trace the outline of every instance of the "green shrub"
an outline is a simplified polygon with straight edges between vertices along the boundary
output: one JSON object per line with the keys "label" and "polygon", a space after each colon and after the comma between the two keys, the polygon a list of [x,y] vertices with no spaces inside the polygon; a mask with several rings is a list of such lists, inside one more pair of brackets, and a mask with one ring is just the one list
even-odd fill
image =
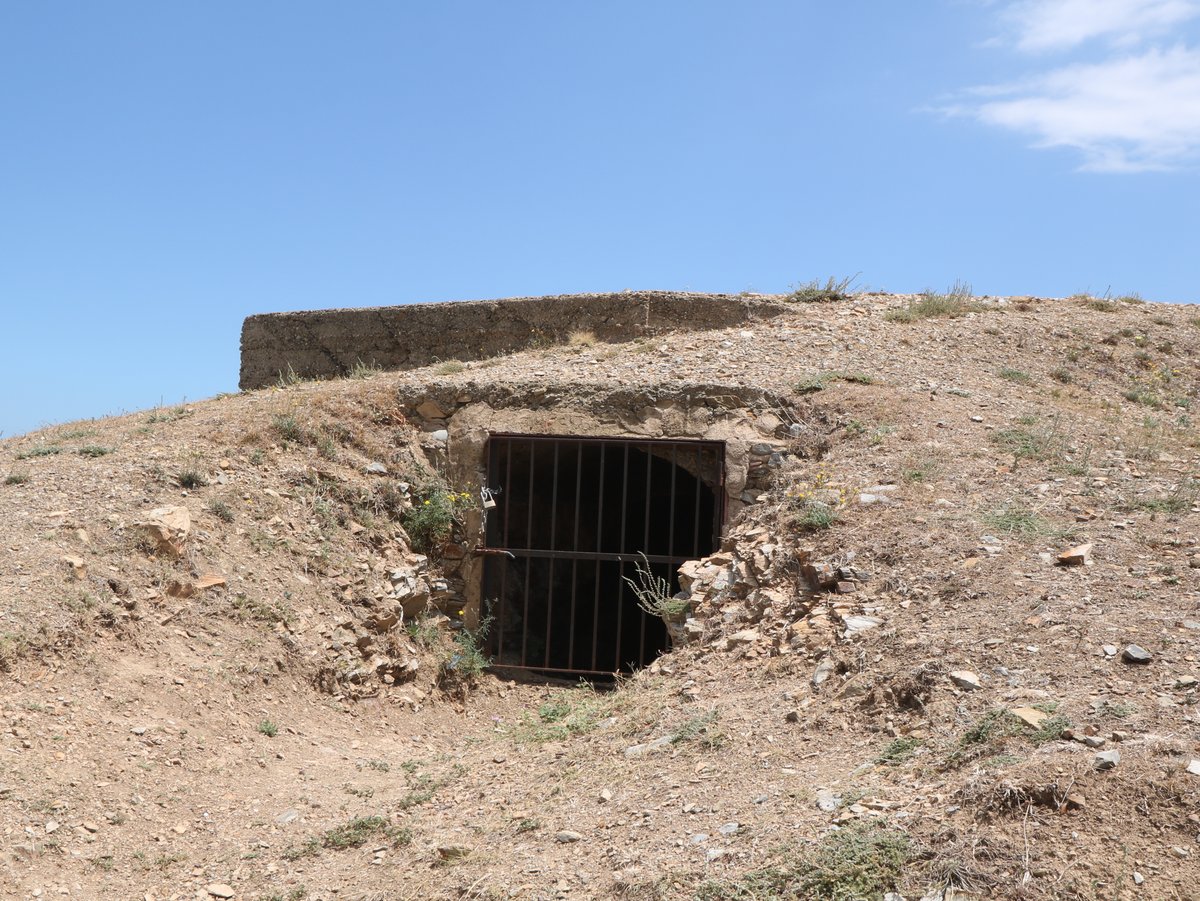
{"label": "green shrub", "polygon": [[321,837],[321,846],[334,850],[343,850],[360,847],[368,841],[382,837],[387,839],[397,846],[410,844],[412,837],[411,830],[393,825],[387,818],[380,816],[356,817],[343,825],[327,831]]}
{"label": "green shrub", "polygon": [[181,471],[176,478],[178,483],[183,489],[192,490],[207,486],[208,482],[204,474],[197,470],[189,468]]}
{"label": "green shrub", "polygon": [[852,823],[826,835],[814,849],[786,856],[775,865],[744,873],[734,881],[708,880],[699,885],[694,897],[698,901],[774,901],[810,899],[822,901],[861,901],[878,898],[896,887],[916,852],[907,834],[873,823]]}
{"label": "green shrub", "polygon": [[308,431],[302,426],[294,414],[276,414],[272,420],[272,426],[282,439],[302,444],[308,442],[310,438]]}
{"label": "green shrub", "polygon": [[21,460],[56,455],[62,452],[62,448],[54,445],[42,445],[16,454],[16,459]]}
{"label": "green shrub", "polygon": [[807,303],[822,302],[832,302],[846,299],[851,291],[856,276],[838,280],[831,277],[823,283],[817,278],[799,285],[787,295],[786,300],[793,302]]}
{"label": "green shrub", "polygon": [[650,616],[659,617],[673,617],[681,615],[686,612],[689,606],[689,601],[672,597],[669,580],[657,576],[651,571],[648,559],[645,554],[639,552],[640,561],[634,561],[636,580],[623,575],[623,580],[633,592],[641,609]]}
{"label": "green shrub", "polygon": [[467,492],[454,493],[439,485],[429,485],[417,492],[414,505],[403,513],[401,521],[412,542],[413,549],[421,553],[436,556],[444,544],[451,538],[455,525],[460,523],[460,515],[473,504],[473,496]]}
{"label": "green shrub", "polygon": [[813,500],[800,501],[797,511],[791,517],[791,524],[799,530],[809,532],[820,531],[831,527],[837,521],[837,515],[833,508],[824,502]]}
{"label": "green shrub", "polygon": [[257,728],[258,732],[268,737],[275,737],[278,733],[278,728],[276,724],[269,719],[264,719],[259,724]]}
{"label": "green shrub", "polygon": [[1003,379],[1017,383],[1027,385],[1032,384],[1034,380],[1032,376],[1023,371],[1008,367],[1003,367],[998,370],[998,375]]}
{"label": "green shrub", "polygon": [[383,372],[383,367],[373,361],[369,364],[358,358],[349,371],[349,377],[353,379],[366,379]]}
{"label": "green shrub", "polygon": [[5,477],[4,482],[5,485],[19,485],[27,483],[29,480],[29,476],[22,473],[10,473]]}
{"label": "green shrub", "polygon": [[439,672],[439,681],[472,684],[487,668],[492,661],[486,652],[486,636],[491,624],[491,616],[484,619],[476,629],[462,628],[454,634],[451,644],[450,652],[441,662]]}
{"label": "green shrub", "polygon": [[970,313],[982,311],[986,308],[975,300],[970,285],[957,281],[947,292],[942,294],[926,291],[904,308],[890,311],[885,315],[885,320],[906,323],[932,318],[959,318]]}
{"label": "green shrub", "polygon": [[227,523],[233,523],[235,516],[233,511],[227,503],[219,499],[211,501],[208,505],[208,509],[218,518]]}
{"label": "green shrub", "polygon": [[96,458],[101,457],[113,452],[112,448],[96,445],[87,445],[81,447],[76,451],[79,455],[91,458]]}
{"label": "green shrub", "polygon": [[1035,512],[1016,501],[1011,502],[984,515],[982,520],[988,528],[1000,533],[1016,536],[1027,539],[1063,537],[1068,533],[1050,523]]}

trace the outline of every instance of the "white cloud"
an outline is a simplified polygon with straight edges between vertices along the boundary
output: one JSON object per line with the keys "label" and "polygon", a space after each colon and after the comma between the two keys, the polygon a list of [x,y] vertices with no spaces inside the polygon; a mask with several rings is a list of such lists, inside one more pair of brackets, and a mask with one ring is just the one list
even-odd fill
{"label": "white cloud", "polygon": [[1095,38],[1103,38],[1120,46],[1128,46],[1168,33],[1172,28],[1200,14],[1200,4],[1194,0],[1020,0],[1007,7],[1002,16],[1016,32],[1016,46],[1023,51],[1040,51],[1069,49]]}
{"label": "white cloud", "polygon": [[1039,148],[1069,147],[1083,152],[1085,170],[1123,172],[1173,168],[1192,160],[1200,151],[1200,52],[1181,46],[1166,50],[1156,49],[1091,64],[1075,64],[1055,69],[1021,83],[983,87],[971,92],[972,100],[948,112],[970,115],[984,123],[1031,135]]}

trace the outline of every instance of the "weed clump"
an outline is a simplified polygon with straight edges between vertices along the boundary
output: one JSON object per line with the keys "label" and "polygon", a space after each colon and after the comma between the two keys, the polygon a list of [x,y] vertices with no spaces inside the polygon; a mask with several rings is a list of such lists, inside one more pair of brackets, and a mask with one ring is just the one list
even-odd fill
{"label": "weed clump", "polygon": [[276,414],[272,420],[272,427],[283,440],[301,444],[307,443],[310,439],[308,430],[304,428],[295,415],[291,414]]}
{"label": "weed clump", "polygon": [[993,510],[983,515],[983,521],[987,527],[997,532],[1027,539],[1064,537],[1067,532],[1049,522],[1033,510],[1016,501],[1012,501],[1002,507]]}
{"label": "weed clump", "polygon": [[906,307],[888,312],[884,318],[889,321],[908,323],[931,318],[959,318],[973,313],[982,311],[986,308],[975,300],[970,285],[962,282],[956,282],[946,293],[937,293],[930,291],[923,292],[916,300],[910,302]]}
{"label": "weed clump", "polygon": [[688,610],[689,600],[674,597],[671,592],[669,581],[654,574],[644,553],[640,553],[641,561],[634,561],[636,580],[623,575],[624,581],[634,593],[639,607],[650,616],[669,618],[681,616]]}
{"label": "weed clump", "polygon": [[911,839],[904,832],[869,823],[855,823],[827,834],[815,848],[785,858],[775,865],[743,874],[736,882],[709,880],[699,886],[695,895],[696,901],[726,901],[731,898],[749,901],[770,901],[787,898],[829,901],[861,901],[868,898],[877,898],[896,888],[907,866],[916,855]]}
{"label": "weed clump", "polygon": [[785,297],[789,302],[809,303],[816,303],[833,302],[846,299],[853,288],[853,283],[857,276],[838,279],[830,277],[823,283],[818,279],[814,279],[799,285]]}
{"label": "weed clump", "polygon": [[55,445],[42,445],[28,450],[17,453],[16,459],[21,460],[56,455],[62,452],[62,448]]}
{"label": "weed clump", "polygon": [[177,477],[177,481],[181,487],[187,490],[192,490],[207,486],[208,482],[207,478],[201,471],[189,468],[181,471]]}
{"label": "weed clump", "polygon": [[112,448],[96,445],[86,445],[79,448],[76,452],[78,455],[91,458],[96,458],[104,456],[113,452]]}
{"label": "weed clump", "polygon": [[417,501],[401,516],[401,522],[411,539],[414,550],[434,557],[450,538],[456,524],[461,525],[460,515],[471,506],[473,499],[469,492],[452,492],[440,485],[429,485],[417,493]]}

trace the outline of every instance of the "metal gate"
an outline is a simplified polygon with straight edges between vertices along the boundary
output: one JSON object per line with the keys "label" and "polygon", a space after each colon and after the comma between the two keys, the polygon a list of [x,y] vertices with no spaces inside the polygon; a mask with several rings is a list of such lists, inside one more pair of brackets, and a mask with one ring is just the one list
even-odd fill
{"label": "metal gate", "polygon": [[635,565],[644,553],[654,574],[669,581],[672,592],[678,591],[677,568],[683,562],[710,554],[718,548],[724,512],[724,443],[678,440],[636,440],[496,434],[489,438],[487,484],[497,505],[486,511],[482,597],[492,618],[489,633],[494,666],[596,676],[645,666],[669,645],[663,621],[643,613],[624,577],[635,577]]}

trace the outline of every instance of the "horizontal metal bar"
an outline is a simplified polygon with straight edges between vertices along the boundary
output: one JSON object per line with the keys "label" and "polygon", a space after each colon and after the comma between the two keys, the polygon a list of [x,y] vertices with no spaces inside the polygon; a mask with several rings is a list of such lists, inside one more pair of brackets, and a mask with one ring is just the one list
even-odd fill
{"label": "horizontal metal bar", "polygon": [[630,436],[594,436],[536,435],[520,433],[492,432],[488,436],[494,439],[519,440],[523,442],[600,443],[661,446],[666,445],[679,445],[697,448],[723,450],[726,442],[694,439],[682,439]]}
{"label": "horizontal metal bar", "polygon": [[[619,554],[578,551],[515,548],[507,549],[486,548],[474,550],[476,554],[495,555],[507,555],[514,558],[559,559],[627,563],[638,563],[644,558],[638,554]],[[695,558],[686,556],[646,555],[645,559],[650,563],[681,564]]]}
{"label": "horizontal metal bar", "polygon": [[613,676],[618,675],[619,671],[615,672],[611,670],[573,669],[534,665],[522,665],[492,662],[487,669],[494,670],[513,670],[562,673],[580,675],[594,675]]}

